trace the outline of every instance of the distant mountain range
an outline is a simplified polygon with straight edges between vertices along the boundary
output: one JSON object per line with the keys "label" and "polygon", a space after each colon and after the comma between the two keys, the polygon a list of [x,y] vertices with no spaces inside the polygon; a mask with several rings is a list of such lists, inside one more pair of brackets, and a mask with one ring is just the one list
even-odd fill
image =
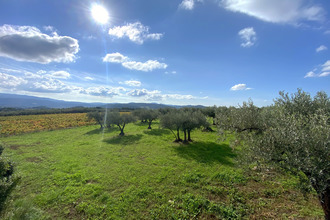
{"label": "distant mountain range", "polygon": [[0,93],[0,108],[22,108],[26,109],[37,108],[35,109],[42,108],[60,108],[83,107],[97,107],[120,108],[145,108],[156,109],[168,107],[180,108],[181,107],[191,107],[201,108],[205,107],[200,105],[194,106],[189,106],[169,105],[153,103],[93,103],[73,102],[53,99],[47,98],[43,98],[32,96],[22,95],[10,94]]}

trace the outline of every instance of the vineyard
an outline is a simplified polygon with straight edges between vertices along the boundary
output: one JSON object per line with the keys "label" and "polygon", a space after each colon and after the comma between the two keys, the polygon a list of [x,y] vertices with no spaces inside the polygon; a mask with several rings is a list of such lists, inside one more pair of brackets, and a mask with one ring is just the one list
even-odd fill
{"label": "vineyard", "polygon": [[32,132],[48,130],[54,130],[58,129],[75,127],[89,125],[96,123],[92,120],[88,120],[85,113],[68,113],[66,114],[57,114],[35,115],[11,116],[6,116],[0,117],[0,135],[3,136],[13,135]]}

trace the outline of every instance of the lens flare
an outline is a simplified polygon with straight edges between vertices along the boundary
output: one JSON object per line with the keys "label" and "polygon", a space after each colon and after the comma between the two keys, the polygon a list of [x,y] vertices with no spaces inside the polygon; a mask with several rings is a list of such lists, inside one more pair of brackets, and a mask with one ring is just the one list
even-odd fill
{"label": "lens flare", "polygon": [[91,14],[93,18],[97,23],[104,24],[108,23],[109,19],[109,16],[108,12],[103,6],[99,5],[93,5],[91,9]]}

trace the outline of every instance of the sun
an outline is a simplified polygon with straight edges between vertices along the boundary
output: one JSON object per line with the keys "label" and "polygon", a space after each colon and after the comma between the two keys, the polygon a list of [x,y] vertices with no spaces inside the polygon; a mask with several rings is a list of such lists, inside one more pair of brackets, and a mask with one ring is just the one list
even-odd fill
{"label": "sun", "polygon": [[92,6],[91,10],[91,14],[93,18],[97,23],[104,24],[108,23],[109,19],[109,15],[108,12],[103,6],[95,4],[95,5]]}

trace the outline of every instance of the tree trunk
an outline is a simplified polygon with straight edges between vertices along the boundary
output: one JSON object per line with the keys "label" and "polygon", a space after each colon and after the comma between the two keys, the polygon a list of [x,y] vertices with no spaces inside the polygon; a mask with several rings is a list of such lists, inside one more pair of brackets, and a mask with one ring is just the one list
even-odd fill
{"label": "tree trunk", "polygon": [[328,186],[324,192],[319,194],[319,199],[325,215],[325,219],[328,220],[330,220],[330,187]]}
{"label": "tree trunk", "polygon": [[190,137],[191,130],[188,130],[188,141],[192,141],[191,136]]}
{"label": "tree trunk", "polygon": [[187,143],[187,133],[186,135],[187,131],[186,130],[182,130],[184,131],[184,141],[182,142]]}
{"label": "tree trunk", "polygon": [[125,122],[122,128],[118,123],[118,127],[119,127],[121,132],[120,133],[119,135],[121,136],[125,135],[124,134]]}
{"label": "tree trunk", "polygon": [[177,129],[177,140],[178,142],[181,141],[183,140],[181,139],[179,133],[179,129]]}
{"label": "tree trunk", "polygon": [[152,129],[151,126],[152,121],[149,121],[149,125],[148,129]]}

